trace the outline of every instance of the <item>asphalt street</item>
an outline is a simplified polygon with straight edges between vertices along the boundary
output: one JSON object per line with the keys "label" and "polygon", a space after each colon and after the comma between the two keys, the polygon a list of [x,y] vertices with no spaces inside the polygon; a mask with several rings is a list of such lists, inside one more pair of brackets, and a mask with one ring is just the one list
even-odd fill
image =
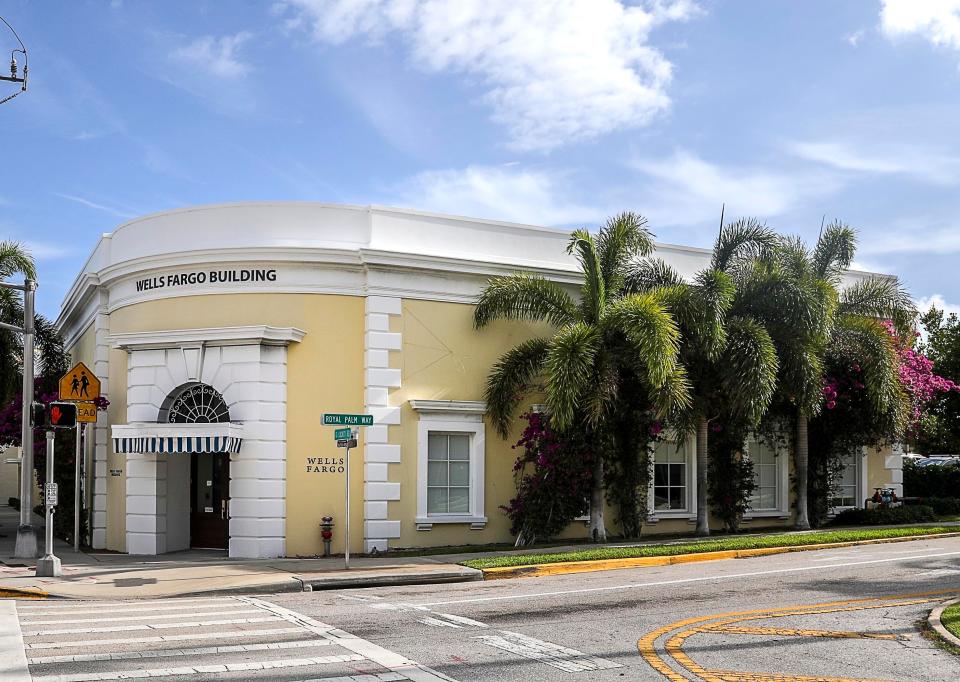
{"label": "asphalt street", "polygon": [[89,681],[132,678],[210,680],[535,680],[713,680],[734,682],[832,680],[898,680],[913,682],[960,680],[960,658],[941,650],[919,633],[918,624],[936,603],[960,593],[960,539],[951,538],[662,567],[448,585],[123,603],[17,601],[15,615],[23,643],[12,653],[5,612],[0,610],[1,663],[19,653],[34,680]]}

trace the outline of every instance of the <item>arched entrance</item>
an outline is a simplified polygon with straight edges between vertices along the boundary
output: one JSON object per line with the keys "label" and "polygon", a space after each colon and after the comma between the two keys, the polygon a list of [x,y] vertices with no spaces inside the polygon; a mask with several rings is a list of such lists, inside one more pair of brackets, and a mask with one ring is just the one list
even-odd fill
{"label": "arched entrance", "polygon": [[[201,442],[201,449],[185,456],[189,461],[171,461],[168,472],[168,485],[173,486],[189,477],[189,544],[190,548],[227,549],[229,544],[229,512],[230,454],[213,447],[204,448]],[[196,381],[177,388],[171,392],[161,406],[158,422],[172,424],[201,424],[226,423],[230,421],[229,409],[222,395],[211,386]]]}

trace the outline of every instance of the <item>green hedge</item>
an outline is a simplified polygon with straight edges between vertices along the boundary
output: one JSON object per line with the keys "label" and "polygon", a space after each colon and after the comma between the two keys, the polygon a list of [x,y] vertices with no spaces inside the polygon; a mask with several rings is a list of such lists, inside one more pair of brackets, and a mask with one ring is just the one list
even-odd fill
{"label": "green hedge", "polygon": [[913,505],[893,508],[861,509],[851,509],[843,511],[835,516],[831,523],[838,526],[867,525],[890,525],[931,522],[937,521],[937,514],[932,506],[922,505]]}
{"label": "green hedge", "polygon": [[960,466],[951,464],[943,465],[918,466],[912,460],[905,458],[903,468],[904,496],[931,498],[960,498]]}
{"label": "green hedge", "polygon": [[905,504],[913,506],[919,505],[931,507],[937,516],[953,516],[960,515],[960,498],[956,497],[941,498],[937,497],[930,497],[928,498],[919,498],[915,501],[905,502]]}

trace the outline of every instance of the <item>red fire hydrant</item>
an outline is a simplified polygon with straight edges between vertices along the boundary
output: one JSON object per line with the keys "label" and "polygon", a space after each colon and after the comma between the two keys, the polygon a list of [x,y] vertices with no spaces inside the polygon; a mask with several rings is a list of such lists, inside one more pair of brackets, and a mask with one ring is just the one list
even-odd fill
{"label": "red fire hydrant", "polygon": [[331,550],[332,530],[334,526],[333,517],[329,516],[326,516],[322,518],[322,523],[320,524],[321,530],[321,535],[324,546],[323,557],[329,557]]}

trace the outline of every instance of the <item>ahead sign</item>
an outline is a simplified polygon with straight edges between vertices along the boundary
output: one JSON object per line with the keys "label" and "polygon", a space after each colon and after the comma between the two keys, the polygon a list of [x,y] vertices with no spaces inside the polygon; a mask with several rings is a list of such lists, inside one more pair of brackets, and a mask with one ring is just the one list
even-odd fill
{"label": "ahead sign", "polygon": [[96,376],[84,363],[80,362],[62,377],[59,383],[59,400],[64,401],[93,401],[101,396],[101,382]]}

